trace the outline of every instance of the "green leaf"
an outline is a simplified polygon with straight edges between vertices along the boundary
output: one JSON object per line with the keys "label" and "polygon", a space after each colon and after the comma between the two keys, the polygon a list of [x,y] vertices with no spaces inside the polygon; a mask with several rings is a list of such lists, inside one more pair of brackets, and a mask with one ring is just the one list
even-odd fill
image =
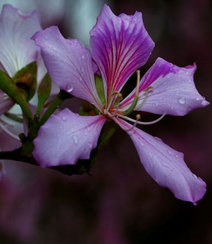
{"label": "green leaf", "polygon": [[27,120],[32,119],[32,115],[30,110],[26,101],[20,93],[18,88],[15,84],[13,80],[5,73],[1,70],[0,71],[0,89],[4,92],[10,97],[18,103],[21,107],[23,112],[26,117]]}
{"label": "green leaf", "polygon": [[100,76],[96,75],[95,76],[95,83],[97,91],[99,97],[101,102],[102,102],[102,103],[104,107],[106,103],[105,98],[104,87],[103,82]]}
{"label": "green leaf", "polygon": [[38,103],[36,112],[36,116],[39,116],[42,111],[44,104],[48,98],[50,94],[51,90],[52,81],[48,73],[47,73],[42,80],[39,86],[38,91]]}
{"label": "green leaf", "polygon": [[34,95],[36,91],[37,83],[37,66],[36,62],[32,62],[20,70],[15,74],[13,78],[14,82],[18,88],[20,93],[22,93],[22,94],[26,100],[27,101],[29,101]]}

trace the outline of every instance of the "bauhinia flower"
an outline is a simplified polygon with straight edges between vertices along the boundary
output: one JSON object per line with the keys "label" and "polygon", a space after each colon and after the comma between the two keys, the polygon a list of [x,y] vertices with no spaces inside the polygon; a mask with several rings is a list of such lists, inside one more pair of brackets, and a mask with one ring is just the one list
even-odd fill
{"label": "bauhinia flower", "polygon": [[[38,68],[38,80],[44,75],[45,70],[40,54],[40,50],[31,39],[33,34],[41,29],[39,18],[37,13],[34,11],[28,14],[24,14],[20,12],[17,8],[15,8],[10,5],[4,5],[0,17],[0,69],[4,71],[8,75],[13,78],[16,73],[29,64],[33,62],[37,62]],[[12,108],[15,103],[12,99],[7,96],[4,92],[0,91],[0,116]],[[9,132],[6,125],[7,123],[0,118],[0,126],[4,131]],[[15,134],[13,138],[16,138]],[[11,133],[8,134],[12,135]]]}
{"label": "bauhinia flower", "polygon": [[[67,109],[62,110],[59,114],[51,116],[49,120],[42,126],[37,137],[34,141],[35,148],[33,154],[41,167],[46,167],[76,163],[78,159],[88,159],[91,151],[96,147],[100,132],[107,119],[115,121],[131,138],[136,148],[142,163],[148,173],[159,185],[169,188],[174,194],[176,198],[186,201],[196,202],[203,197],[206,191],[206,185],[204,181],[193,174],[184,162],[183,154],[171,148],[159,139],[148,134],[136,127],[137,124],[152,124],[139,121],[141,116],[137,115],[135,120],[127,116],[133,111],[144,111],[161,115],[160,120],[165,114],[174,115],[184,115],[196,108],[205,106],[209,104],[197,91],[194,84],[193,77],[196,68],[195,64],[184,68],[180,68],[159,58],[141,79],[138,68],[144,65],[153,50],[154,44],[144,27],[141,13],[137,12],[131,16],[123,14],[115,16],[108,6],[104,5],[96,24],[90,32],[90,39],[91,51],[87,50],[78,40],[64,39],[57,27],[51,27],[36,33],[33,37],[37,45],[41,47],[42,57],[51,77],[61,89],[65,90],[75,96],[90,102],[98,109],[99,114],[95,116],[80,116]],[[124,99],[121,90],[129,78],[137,70],[137,87]],[[104,90],[103,95],[96,87],[94,69],[100,72]],[[127,121],[132,122],[130,125]]]}

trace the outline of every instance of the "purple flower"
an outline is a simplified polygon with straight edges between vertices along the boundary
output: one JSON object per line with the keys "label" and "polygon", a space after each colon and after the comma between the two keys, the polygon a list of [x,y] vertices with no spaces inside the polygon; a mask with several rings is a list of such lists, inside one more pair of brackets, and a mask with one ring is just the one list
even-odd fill
{"label": "purple flower", "polygon": [[[98,138],[106,119],[114,120],[122,129],[126,131],[132,140],[138,152],[141,161],[146,170],[159,185],[169,188],[178,199],[189,201],[194,203],[203,197],[206,191],[206,185],[204,181],[194,175],[185,164],[182,153],[176,151],[165,144],[160,139],[151,136],[136,127],[136,124],[152,124],[139,121],[139,116],[134,120],[127,116],[134,110],[150,112],[161,115],[160,120],[165,114],[176,115],[184,115],[196,108],[205,106],[209,104],[196,90],[193,79],[196,65],[180,68],[159,58],[140,81],[139,71],[137,75],[137,86],[126,98],[122,99],[121,91],[130,76],[140,67],[144,65],[153,50],[154,44],[144,27],[141,13],[137,12],[132,16],[122,14],[116,17],[108,6],[104,5],[95,25],[90,33],[90,39],[91,51],[89,51],[76,40],[64,39],[57,27],[51,27],[37,33],[33,37],[37,45],[41,47],[43,59],[51,77],[60,87],[73,95],[90,102],[99,110],[99,115],[93,116],[79,116],[66,109],[56,115],[52,115],[45,125],[41,127],[38,136],[34,141],[35,147],[33,154],[41,167],[47,167],[68,164],[75,164],[78,159],[88,159],[92,149],[96,147]],[[94,74],[96,70],[101,74],[104,90],[104,96],[100,95],[95,84]],[[127,121],[134,122],[131,126]]]}
{"label": "purple flower", "polygon": [[[31,38],[33,34],[41,29],[38,14],[34,11],[28,14],[22,14],[18,9],[13,7],[10,5],[4,5],[0,17],[0,69],[6,73],[12,78],[17,72],[30,63],[36,61],[38,66],[38,80],[40,80],[46,71],[40,53],[40,48],[35,45]],[[11,109],[15,103],[15,102],[4,93],[0,90],[0,116]],[[15,135],[7,128],[9,124],[4,119],[0,118],[0,128],[14,138],[20,139]]]}

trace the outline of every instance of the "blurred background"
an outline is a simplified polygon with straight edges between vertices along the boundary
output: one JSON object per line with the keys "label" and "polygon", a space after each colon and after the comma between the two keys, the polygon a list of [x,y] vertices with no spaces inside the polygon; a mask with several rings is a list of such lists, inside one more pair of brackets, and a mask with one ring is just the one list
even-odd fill
{"label": "blurred background", "polygon": [[[140,128],[153,135],[162,138],[164,142],[176,150],[184,152],[186,162],[190,169],[207,183],[207,192],[204,198],[195,206],[190,203],[177,200],[170,191],[157,185],[145,171],[130,139],[124,131],[118,130],[106,146],[101,149],[96,163],[88,174],[69,177],[48,169],[43,169],[23,163],[7,161],[3,161],[5,176],[0,179],[0,243],[8,243],[23,244],[32,243],[89,244],[93,243],[110,244],[138,244],[142,243],[173,244],[212,244],[212,112],[211,105],[205,108],[198,109],[183,117],[166,116],[160,123]],[[136,11],[142,12],[145,26],[156,45],[151,57],[141,70],[142,74],[151,66],[158,56],[181,67],[192,64],[196,61],[197,67],[195,78],[195,83],[198,90],[208,101],[212,102],[212,1],[208,0],[116,0],[112,1],[90,0],[14,0],[8,1],[0,0],[0,10],[4,3],[9,3],[26,13],[36,8],[39,12],[43,28],[53,25],[58,25],[64,36],[79,39],[89,49],[89,31],[95,23],[104,3],[108,4],[117,15],[121,13],[132,14]],[[0,138],[0,145],[3,150],[7,149],[8,143],[1,133]],[[70,104],[74,111],[79,101],[73,99]],[[20,145],[14,142],[11,146],[15,148]]]}

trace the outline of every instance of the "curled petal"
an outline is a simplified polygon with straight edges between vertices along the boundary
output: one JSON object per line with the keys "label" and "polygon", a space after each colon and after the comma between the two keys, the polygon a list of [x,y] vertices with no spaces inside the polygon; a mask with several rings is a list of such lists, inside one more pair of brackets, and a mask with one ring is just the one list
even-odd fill
{"label": "curled petal", "polygon": [[[153,113],[158,114],[184,115],[193,110],[200,107],[206,107],[209,103],[198,92],[195,86],[193,78],[196,69],[196,65],[190,66],[183,68],[178,67],[166,61],[161,58],[158,58],[151,68],[147,72],[142,79],[140,83],[139,94],[139,100],[134,110],[140,111],[144,111]],[[125,110],[132,102],[135,95],[135,90],[121,103],[120,107]]]}
{"label": "curled petal", "polygon": [[100,115],[96,116],[80,116],[72,112],[68,109],[65,109],[56,115],[52,115],[49,119],[40,129],[37,137],[34,141],[35,148],[33,154],[35,158],[41,167],[49,167],[54,166],[71,164],[72,165],[76,163],[78,159],[89,159],[91,151],[97,146],[99,135],[103,126],[105,122],[105,117]]}
{"label": "curled petal", "polygon": [[101,104],[96,91],[92,61],[90,53],[79,41],[75,40],[69,40],[64,38],[59,31],[58,27],[53,26],[37,33],[31,39],[35,40],[36,44],[41,47],[41,51],[44,62],[50,75],[53,80],[61,89],[65,90],[75,96],[88,101],[93,104],[99,108]]}
{"label": "curled petal", "polygon": [[4,5],[0,17],[0,55],[1,69],[7,72],[10,77],[13,77],[15,73],[28,64],[34,61],[37,61],[39,53],[39,48],[35,45],[31,39],[31,36],[36,32],[41,29],[39,21],[38,14],[34,11],[29,14],[22,14],[18,9],[14,8],[10,5]]}
{"label": "curled petal", "polygon": [[105,89],[107,98],[111,90],[115,91],[119,91],[123,86],[129,77],[135,71],[145,63],[149,57],[154,46],[154,43],[148,34],[143,24],[142,14],[138,12],[131,16],[123,14],[118,16],[114,15],[108,5],[104,5],[102,10],[97,20],[97,23],[90,32],[91,52],[93,58],[96,62],[101,72],[104,82]]}
{"label": "curled petal", "polygon": [[163,143],[160,139],[152,136],[136,128],[129,130],[132,126],[124,121],[119,119],[117,122],[124,130],[128,130],[127,132],[132,140],[136,148],[139,155],[141,161],[144,167],[151,177],[161,186],[169,188],[178,199],[195,203],[201,199],[204,195],[206,191],[206,184],[203,180],[192,173],[185,163],[183,154],[171,148],[167,145]]}

